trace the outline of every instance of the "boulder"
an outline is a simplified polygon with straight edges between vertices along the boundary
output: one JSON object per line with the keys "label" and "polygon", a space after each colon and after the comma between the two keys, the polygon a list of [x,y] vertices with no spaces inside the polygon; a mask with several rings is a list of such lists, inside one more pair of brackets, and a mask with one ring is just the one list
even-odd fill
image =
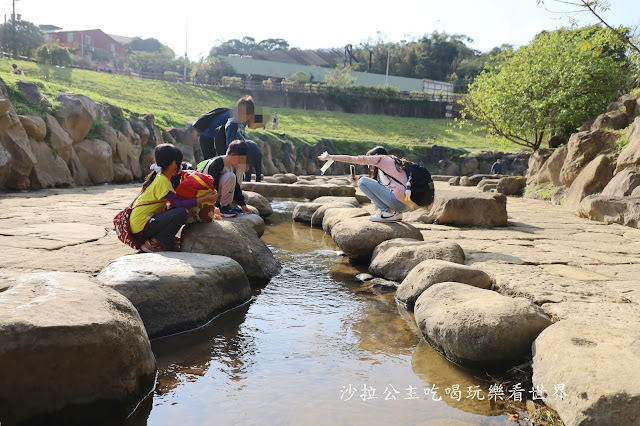
{"label": "boulder", "polygon": [[529,157],[527,173],[526,175],[527,179],[527,183],[531,182],[541,169],[542,166],[551,155],[552,155],[553,151],[549,149],[542,148],[537,150]]}
{"label": "boulder", "polygon": [[458,186],[460,182],[460,176],[456,176],[451,178],[448,180],[449,185],[454,186]]}
{"label": "boulder", "polygon": [[516,176],[508,176],[500,179],[497,184],[496,189],[497,192],[506,195],[513,195],[521,193],[522,189],[526,184],[526,177]]}
{"label": "boulder", "polygon": [[420,208],[412,212],[405,214],[405,220],[416,222],[431,223],[436,222],[467,226],[484,226],[488,227],[505,226],[508,218],[506,209],[507,199],[505,195],[490,193],[464,194],[439,190],[436,193],[434,202],[429,206]]}
{"label": "boulder", "polygon": [[[638,347],[638,338],[640,331],[637,322],[592,319],[587,316],[564,320],[556,323],[546,329],[538,336],[533,345],[533,385],[538,387],[543,385],[548,394],[544,400],[547,405],[556,411],[566,425],[588,424],[609,425],[625,425],[638,424],[640,417],[640,383],[637,379],[637,373],[640,369],[640,357]],[[560,385],[564,385],[563,394],[555,388]]]}
{"label": "boulder", "polygon": [[491,278],[484,271],[457,263],[435,259],[428,259],[417,264],[402,281],[396,292],[395,299],[408,309],[413,310],[416,300],[425,290],[434,285],[443,282],[456,282],[465,284],[484,289],[488,289],[491,284]]}
{"label": "boulder", "polygon": [[487,192],[487,190],[485,190],[485,187],[490,186],[492,189],[496,187],[498,182],[499,182],[499,179],[484,179],[477,185],[477,189],[482,192]]}
{"label": "boulder", "polygon": [[[141,163],[140,157],[142,153],[142,145],[139,137],[133,131],[128,121],[123,121],[119,127],[117,142],[117,150],[115,154],[121,161],[132,173],[135,179],[143,178],[143,174],[140,163]],[[148,173],[147,168],[144,174]]]}
{"label": "boulder", "polygon": [[118,132],[112,127],[108,124],[104,124],[101,128],[100,133],[100,138],[109,144],[114,154],[114,160],[122,162],[118,155],[117,145],[118,143]]}
{"label": "boulder", "polygon": [[297,177],[292,173],[280,174],[282,173],[278,173],[271,176],[275,179],[280,183],[288,184],[292,184],[297,182]]}
{"label": "boulder", "polygon": [[248,204],[254,207],[258,210],[260,216],[263,218],[267,217],[273,214],[273,210],[271,206],[269,201],[263,196],[257,193],[250,191],[244,191],[248,196],[247,204]]}
{"label": "boulder", "polygon": [[600,130],[592,132],[579,132],[572,135],[568,143],[568,151],[560,173],[560,183],[569,188],[575,179],[585,166],[602,153],[615,150],[615,143],[619,136],[617,133]]}
{"label": "boulder", "polygon": [[624,110],[630,120],[634,120],[637,106],[638,106],[636,98],[633,94],[628,94],[621,97],[619,104]]}
{"label": "boulder", "polygon": [[18,90],[22,93],[27,101],[32,104],[38,105],[42,104],[48,106],[49,102],[44,97],[41,92],[39,87],[34,83],[22,80],[17,82],[17,86]]}
{"label": "boulder", "polygon": [[[149,129],[146,125],[146,123],[139,118],[133,115],[131,115],[128,120],[131,126],[133,131],[139,136],[141,145],[146,145],[149,140],[151,133]],[[192,142],[193,146],[197,144],[196,142]]]}
{"label": "boulder", "polygon": [[617,160],[617,164],[615,173],[618,173],[629,166],[640,165],[640,117],[636,117],[632,124],[625,130],[625,135],[629,142],[625,148],[621,151]]}
{"label": "boulder", "polygon": [[451,282],[444,282],[433,285],[424,291],[418,298],[415,305],[415,319],[425,339],[439,352],[451,361],[464,366],[490,368],[505,368],[526,358],[530,353],[532,343],[545,328],[552,324],[540,307],[523,298],[514,298],[503,296],[493,291],[481,289],[466,284]]}
{"label": "boulder", "polygon": [[[3,186],[12,189],[21,190],[30,188],[30,175],[36,159],[31,149],[28,136],[9,100],[9,96],[6,88],[0,78],[0,143],[9,154],[11,159],[10,162],[11,171],[6,176]],[[6,155],[2,156],[6,159]]]}
{"label": "boulder", "polygon": [[440,160],[438,164],[440,174],[456,176],[460,174],[460,167],[456,164],[450,161]]}
{"label": "boulder", "polygon": [[477,159],[474,157],[466,157],[462,159],[460,169],[460,173],[464,175],[470,175],[476,172],[478,168],[479,163]]}
{"label": "boulder", "polygon": [[27,134],[31,139],[38,141],[42,141],[46,138],[47,130],[46,125],[43,119],[39,116],[31,116],[18,115],[19,119]]}
{"label": "boulder", "polygon": [[615,223],[636,228],[640,228],[640,198],[599,195],[591,195],[582,199],[577,210],[578,216],[607,223]]}
{"label": "boulder", "polygon": [[185,227],[182,232],[181,250],[185,252],[210,254],[230,257],[239,263],[252,284],[262,285],[268,283],[270,279],[279,273],[280,265],[264,242],[259,239],[255,231],[243,223],[235,223],[228,221],[217,221],[209,223],[192,224]]}
{"label": "boulder", "polygon": [[148,334],[151,338],[173,334],[202,326],[224,311],[248,301],[251,297],[251,289],[242,267],[235,261],[227,257],[195,253],[166,252],[166,253],[141,254],[124,256],[113,261],[98,274],[97,279],[107,286],[117,291],[131,301],[139,313]]}
{"label": "boulder", "polygon": [[413,268],[426,259],[439,260],[460,264],[464,264],[465,260],[465,255],[463,250],[456,242],[448,242],[418,241],[413,239],[403,238],[397,238],[380,243],[374,250],[369,268],[369,272],[377,276],[381,276],[389,280],[400,281],[404,280]]}
{"label": "boulder", "polygon": [[189,163],[193,165],[197,164],[195,157],[194,149],[190,146],[186,145],[178,145],[177,148],[182,152],[183,156],[183,161]]}
{"label": "boulder", "polygon": [[241,223],[245,224],[250,228],[254,230],[259,238],[264,234],[265,228],[265,224],[263,219],[258,214],[248,213],[242,213],[244,214],[239,214],[235,217],[225,218],[222,220],[234,223]]}
{"label": "boulder", "polygon": [[611,129],[614,130],[619,130],[627,127],[628,123],[628,117],[625,111],[615,110],[617,111],[610,111],[600,115],[596,118],[594,122],[591,126],[591,131]]}
{"label": "boulder", "polygon": [[422,241],[423,239],[422,235],[418,229],[407,223],[400,222],[394,223],[389,223],[371,222],[370,220],[357,218],[338,222],[331,230],[331,235],[334,241],[345,254],[352,260],[359,262],[367,262],[370,260],[374,250],[379,244],[385,241],[396,238],[410,238]]}
{"label": "boulder", "polygon": [[60,125],[70,136],[74,144],[76,144],[84,140],[93,126],[93,122],[97,117],[98,111],[97,104],[91,99],[83,95],[68,93],[63,93],[57,97],[57,101],[60,103],[60,107],[56,110],[54,114]]}
{"label": "boulder", "polygon": [[362,217],[367,217],[371,215],[370,212],[362,208],[344,207],[339,208],[332,208],[325,211],[322,223],[322,227],[325,232],[330,234],[333,228],[336,224],[346,220]]}
{"label": "boulder", "polygon": [[88,186],[92,184],[87,168],[83,165],[75,149],[72,148],[71,150],[69,166],[76,185]]}
{"label": "boulder", "polygon": [[0,417],[3,423],[12,424],[25,422],[41,424],[92,424],[98,419],[103,422],[120,423],[155,386],[156,363],[144,326],[136,309],[124,296],[83,274],[56,272],[31,274],[18,275],[0,282],[0,375],[4,383],[0,388]]}
{"label": "boulder", "polygon": [[311,223],[310,221],[311,226],[320,228],[323,226],[323,222],[326,212],[330,209],[339,208],[356,209],[352,204],[343,202],[333,202],[335,203],[322,204],[313,214],[311,218]]}
{"label": "boulder", "polygon": [[322,204],[310,202],[304,202],[296,205],[293,211],[292,215],[292,219],[297,222],[311,223],[311,219],[316,210],[322,206]]}
{"label": "boulder", "polygon": [[581,172],[572,183],[567,192],[565,198],[564,205],[572,209],[577,209],[582,199],[588,195],[591,195],[602,191],[603,189],[612,178],[615,167],[614,161],[608,155],[600,155],[583,168]]}
{"label": "boulder", "polygon": [[74,184],[74,180],[69,169],[61,157],[55,155],[49,144],[31,139],[30,142],[32,151],[36,157],[37,163],[32,170],[31,177],[31,188],[36,189],[64,186],[70,186]]}
{"label": "boulder", "polygon": [[74,149],[82,165],[87,169],[89,177],[94,184],[98,184],[110,182],[114,181],[113,158],[113,154],[108,143],[100,140],[90,140],[86,139],[74,145]]}
{"label": "boulder", "polygon": [[[476,175],[469,176],[465,181],[464,187],[465,186],[476,186],[484,179],[495,179],[501,177],[500,175],[488,174],[474,174]],[[462,184],[462,180],[461,178],[461,182]]]}
{"label": "boulder", "polygon": [[71,152],[73,144],[73,141],[67,132],[63,129],[55,118],[49,114],[46,114],[46,120],[49,131],[51,145],[58,156],[60,156],[67,165],[71,166]]}
{"label": "boulder", "polygon": [[5,182],[9,179],[11,171],[11,162],[12,158],[10,153],[0,144],[0,189],[5,189]]}
{"label": "boulder", "polygon": [[119,183],[128,183],[133,181],[133,175],[131,171],[125,166],[120,162],[118,162],[113,164],[114,174],[114,182]]}
{"label": "boulder", "polygon": [[636,187],[640,186],[640,169],[636,166],[632,166],[618,172],[609,182],[602,191],[603,196],[614,196],[622,197],[631,195]]}
{"label": "boulder", "polygon": [[568,146],[565,145],[555,150],[554,150],[545,163],[541,167],[538,173],[531,179],[526,180],[528,184],[538,184],[538,185],[549,182],[555,186],[561,186],[560,173],[567,155],[568,150]]}

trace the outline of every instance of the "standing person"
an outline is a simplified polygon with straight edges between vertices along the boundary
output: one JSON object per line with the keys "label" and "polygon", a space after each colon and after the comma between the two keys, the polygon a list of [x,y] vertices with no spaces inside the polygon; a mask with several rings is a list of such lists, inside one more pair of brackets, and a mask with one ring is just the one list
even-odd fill
{"label": "standing person", "polygon": [[498,158],[493,164],[491,168],[491,173],[494,174],[501,175],[503,171],[503,166],[501,163],[501,159]]}
{"label": "standing person", "polygon": [[[134,201],[130,219],[130,227],[133,237],[145,242],[140,247],[142,251],[150,253],[174,250],[175,235],[187,220],[189,215],[187,208],[206,202],[217,202],[217,194],[213,193],[200,197],[184,200],[180,200],[175,193],[171,178],[180,172],[182,160],[182,152],[176,147],[170,144],[157,145],[154,151],[155,163],[150,167],[153,171],[145,178],[140,196]],[[165,210],[168,201],[173,208]]]}
{"label": "standing person", "polygon": [[279,118],[277,114],[278,113],[274,113],[272,119],[272,124],[271,129],[273,130],[277,130],[278,128],[278,122]]}
{"label": "standing person", "polygon": [[[209,160],[206,160],[198,164],[197,170],[213,177],[214,181],[214,188],[219,192],[219,201],[221,216],[225,218],[233,217],[240,213],[251,213],[251,210],[246,206],[247,194],[242,192],[240,187],[239,180],[246,169],[247,143],[242,140],[236,140],[230,144],[225,155],[219,156]],[[233,207],[231,202],[235,202],[237,206]]]}
{"label": "standing person", "polygon": [[[360,188],[371,200],[381,212],[368,218],[374,222],[394,222],[402,220],[402,214],[418,206],[404,196],[408,179],[404,170],[405,160],[388,155],[364,155],[360,156],[334,155],[325,152],[317,158],[323,161],[330,160],[370,166],[370,176],[372,175],[371,167],[374,167],[375,178],[367,177],[361,177],[358,181],[355,177],[351,177],[352,183]],[[373,151],[381,152],[380,147],[376,147]]]}

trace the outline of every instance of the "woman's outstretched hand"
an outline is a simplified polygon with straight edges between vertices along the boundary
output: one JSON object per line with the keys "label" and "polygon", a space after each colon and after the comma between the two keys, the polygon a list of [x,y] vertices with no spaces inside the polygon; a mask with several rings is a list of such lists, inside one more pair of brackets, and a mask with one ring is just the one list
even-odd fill
{"label": "woman's outstretched hand", "polygon": [[329,160],[331,159],[331,155],[326,151],[325,150],[318,158],[319,160],[324,161]]}

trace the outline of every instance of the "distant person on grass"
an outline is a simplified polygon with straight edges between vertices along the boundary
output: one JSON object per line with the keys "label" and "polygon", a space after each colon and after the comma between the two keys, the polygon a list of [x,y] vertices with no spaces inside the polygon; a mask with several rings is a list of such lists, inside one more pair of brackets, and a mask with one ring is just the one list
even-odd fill
{"label": "distant person on grass", "polygon": [[16,65],[18,64],[12,64],[12,69],[11,73],[15,75],[23,76],[25,75],[23,71]]}

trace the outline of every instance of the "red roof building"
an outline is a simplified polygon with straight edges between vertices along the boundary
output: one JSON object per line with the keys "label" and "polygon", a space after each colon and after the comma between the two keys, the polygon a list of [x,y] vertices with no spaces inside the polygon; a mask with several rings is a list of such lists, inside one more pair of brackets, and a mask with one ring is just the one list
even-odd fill
{"label": "red roof building", "polygon": [[68,48],[70,52],[76,56],[88,59],[91,62],[110,65],[116,68],[120,68],[126,62],[126,49],[119,43],[110,36],[99,29],[74,31],[60,30],[47,33],[47,38],[58,43],[63,46]]}

